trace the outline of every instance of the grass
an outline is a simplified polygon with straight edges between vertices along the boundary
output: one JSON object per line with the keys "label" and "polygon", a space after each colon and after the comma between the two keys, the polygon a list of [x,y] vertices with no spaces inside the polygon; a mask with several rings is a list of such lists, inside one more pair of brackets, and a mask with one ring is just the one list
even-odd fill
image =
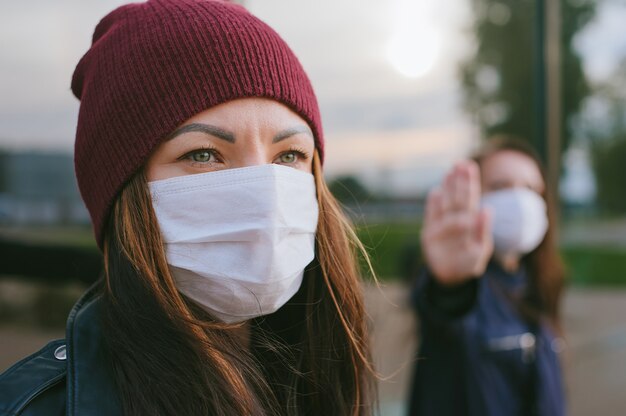
{"label": "grass", "polygon": [[569,282],[576,285],[593,286],[622,286],[626,285],[626,247],[598,246],[572,246],[568,247],[563,247],[561,251],[568,271]]}
{"label": "grass", "polygon": [[386,223],[384,224],[370,224],[358,226],[356,230],[359,237],[367,249],[369,255],[377,275],[382,280],[405,278],[413,274],[421,261],[419,239],[420,223]]}
{"label": "grass", "polygon": [[[389,280],[410,278],[420,266],[421,260],[419,241],[419,235],[420,225],[416,223],[393,223],[389,224],[378,224],[362,225],[357,228],[357,233],[368,249],[377,276],[382,280]],[[568,279],[571,284],[583,286],[626,286],[626,247],[605,246],[577,245],[561,247],[561,251],[568,273]]]}
{"label": "grass", "polygon": [[[421,263],[419,239],[420,226],[419,222],[394,222],[396,223],[362,224],[356,227],[357,234],[367,249],[378,277],[383,280],[405,279],[415,275]],[[589,245],[563,246],[561,251],[569,274],[569,281],[575,285],[626,286],[626,247]],[[90,229],[86,227],[64,228],[56,227],[44,229],[2,230],[5,238],[15,237],[21,241],[29,241],[44,245],[59,245],[74,246],[98,253]]]}

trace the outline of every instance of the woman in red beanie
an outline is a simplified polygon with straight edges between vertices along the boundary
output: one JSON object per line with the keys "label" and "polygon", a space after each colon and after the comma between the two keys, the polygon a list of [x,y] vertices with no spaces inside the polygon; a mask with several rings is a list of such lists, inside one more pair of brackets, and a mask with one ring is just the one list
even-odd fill
{"label": "woman in red beanie", "polygon": [[365,415],[372,414],[373,376],[355,251],[363,251],[322,177],[323,138],[318,106],[310,82],[293,52],[273,30],[239,6],[216,0],[150,0],[119,7],[97,25],[91,47],[76,67],[71,88],[81,102],[76,139],[75,160],[78,183],[93,222],[96,239],[104,255],[105,275],[75,306],[68,319],[66,340],[55,341],[0,375],[0,415]]}

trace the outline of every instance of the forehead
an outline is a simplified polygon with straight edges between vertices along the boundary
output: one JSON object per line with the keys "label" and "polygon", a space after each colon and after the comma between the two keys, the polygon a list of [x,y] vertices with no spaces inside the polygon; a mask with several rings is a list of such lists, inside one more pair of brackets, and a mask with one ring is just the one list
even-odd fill
{"label": "forehead", "polygon": [[495,152],[484,159],[481,164],[481,176],[484,183],[488,183],[498,182],[508,184],[512,186],[530,186],[542,188],[544,183],[540,169],[534,159],[527,155],[521,152],[513,150],[501,150]]}
{"label": "forehead", "polygon": [[304,119],[284,104],[270,99],[264,98],[253,97],[233,100],[210,108],[190,118],[185,124],[193,122],[208,122],[229,124],[235,127],[239,126],[242,127],[248,124],[259,124],[269,126],[284,124],[284,123],[309,125]]}

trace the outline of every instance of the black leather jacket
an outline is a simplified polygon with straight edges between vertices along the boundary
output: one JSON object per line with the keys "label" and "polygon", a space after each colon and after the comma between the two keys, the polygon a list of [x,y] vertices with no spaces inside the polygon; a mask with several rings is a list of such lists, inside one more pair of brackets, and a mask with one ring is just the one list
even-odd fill
{"label": "black leather jacket", "polygon": [[92,288],[79,300],[72,310],[67,321],[66,340],[52,341],[40,351],[22,360],[0,375],[0,416],[110,416],[121,415],[119,401],[103,354],[98,315],[100,304],[96,289]]}

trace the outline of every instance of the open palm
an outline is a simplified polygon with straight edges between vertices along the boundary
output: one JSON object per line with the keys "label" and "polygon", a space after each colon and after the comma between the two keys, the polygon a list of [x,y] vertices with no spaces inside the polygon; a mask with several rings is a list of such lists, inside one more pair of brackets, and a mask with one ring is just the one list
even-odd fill
{"label": "open palm", "polygon": [[474,162],[467,161],[457,164],[446,177],[442,185],[430,193],[427,200],[424,224],[421,237],[424,256],[431,273],[442,285],[455,285],[474,277],[479,277],[484,273],[487,264],[493,252],[493,244],[489,211],[480,208],[480,180],[478,166]]}

